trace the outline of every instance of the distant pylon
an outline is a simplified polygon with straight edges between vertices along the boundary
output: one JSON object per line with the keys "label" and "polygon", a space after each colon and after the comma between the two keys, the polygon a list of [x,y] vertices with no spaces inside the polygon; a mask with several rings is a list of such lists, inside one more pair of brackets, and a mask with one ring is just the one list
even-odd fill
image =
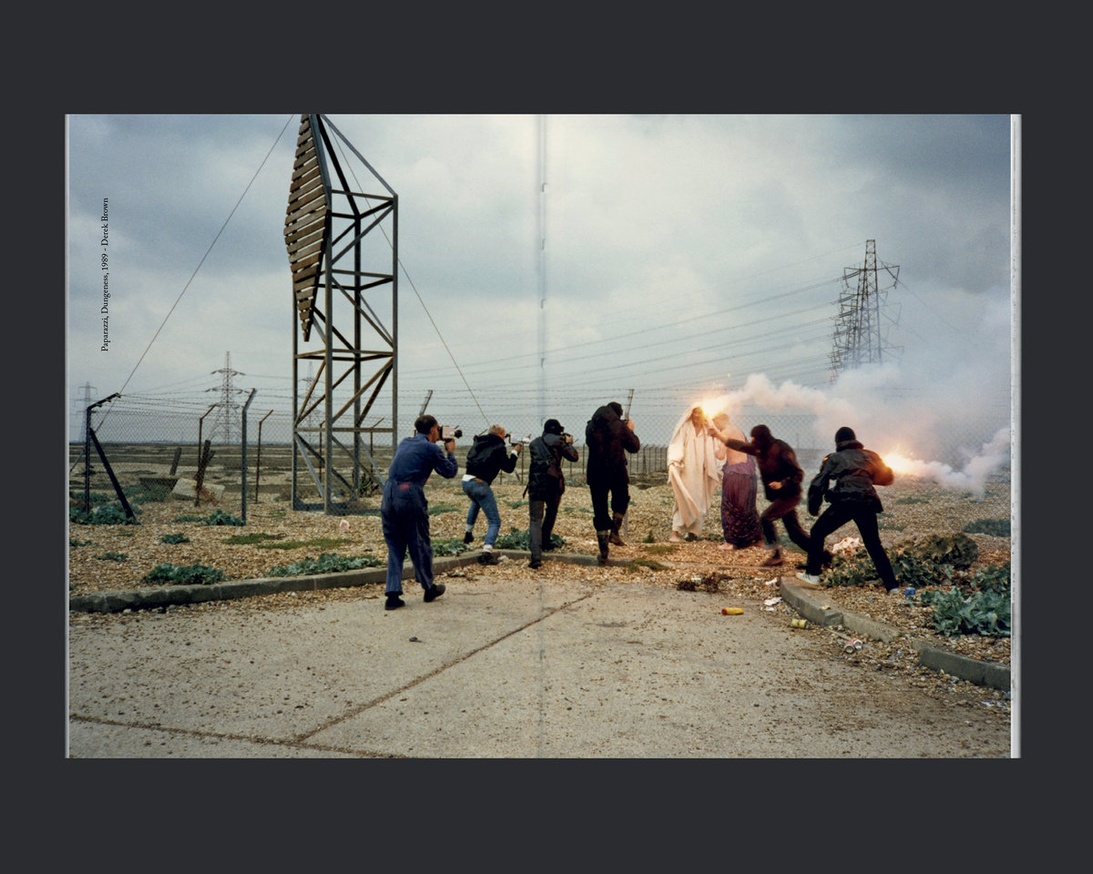
{"label": "distant pylon", "polygon": [[217,414],[214,420],[209,439],[215,442],[226,443],[231,443],[235,434],[241,435],[240,429],[235,427],[236,417],[235,412],[240,409],[240,405],[234,401],[233,396],[243,390],[233,388],[233,376],[246,375],[232,369],[230,363],[230,352],[226,352],[224,367],[211,373],[216,374],[222,374],[221,387],[208,389],[205,391],[219,391],[222,399],[216,404]]}
{"label": "distant pylon", "polygon": [[[864,264],[860,267],[844,269],[844,289],[839,299],[839,310],[833,334],[830,382],[835,382],[842,371],[855,369],[868,364],[880,364],[891,356],[892,351],[882,334],[881,325],[882,306],[885,301],[888,289],[879,289],[875,240],[867,240]],[[898,277],[899,266],[883,265],[895,281]],[[857,280],[856,285],[852,287],[851,282]]]}

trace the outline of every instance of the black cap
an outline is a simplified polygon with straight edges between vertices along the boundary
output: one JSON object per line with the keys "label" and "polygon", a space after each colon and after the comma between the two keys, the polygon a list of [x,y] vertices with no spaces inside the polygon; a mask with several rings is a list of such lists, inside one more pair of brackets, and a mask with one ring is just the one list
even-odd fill
{"label": "black cap", "polygon": [[845,426],[839,428],[835,435],[835,442],[838,443],[852,441],[856,440],[855,432],[850,428]]}
{"label": "black cap", "polygon": [[564,429],[560,422],[556,419],[552,418],[547,420],[544,425],[544,433],[559,435],[564,434]]}

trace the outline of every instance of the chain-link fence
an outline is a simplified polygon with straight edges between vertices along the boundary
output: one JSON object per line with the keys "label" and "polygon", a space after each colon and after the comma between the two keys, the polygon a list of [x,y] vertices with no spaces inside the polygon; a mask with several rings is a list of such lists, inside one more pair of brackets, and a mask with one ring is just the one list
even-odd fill
{"label": "chain-link fence", "polygon": [[[247,518],[247,510],[260,503],[285,502],[296,510],[321,508],[324,485],[323,430],[317,426],[307,442],[319,452],[305,462],[301,453],[294,450],[291,414],[262,407],[260,402],[242,405],[228,418],[217,405],[190,405],[119,396],[93,405],[71,428],[71,433],[83,432],[82,439],[69,442],[69,512],[86,512],[117,501],[123,508],[146,501],[178,501]],[[985,518],[1005,519],[1007,536],[1011,502],[1010,468],[1008,462],[996,465],[985,474],[982,487],[972,488],[926,478],[921,487],[946,499],[937,503],[949,518],[940,521],[952,530],[961,530],[970,522]],[[340,471],[351,470],[350,477],[338,480],[338,513],[372,510],[378,501],[376,485],[384,480],[392,452],[391,433],[364,436],[358,457],[360,470],[347,469],[344,458],[335,459]],[[770,415],[756,411],[733,418],[745,430],[762,421],[795,448],[808,483],[831,446],[820,446],[815,415]],[[643,447],[628,459],[631,476],[640,487],[666,482],[667,443],[680,414],[673,414],[647,415],[635,425]],[[573,485],[584,485],[584,421],[565,421],[582,456],[577,463],[565,462],[566,480]],[[536,416],[528,415],[503,421],[512,439],[523,440],[542,432]],[[464,432],[457,449],[461,470],[473,435]],[[514,473],[500,475],[525,481],[527,456],[522,454]],[[967,435],[953,434],[954,446],[969,442]],[[412,430],[412,414],[401,431],[407,436]],[[902,524],[886,513],[888,525]]]}

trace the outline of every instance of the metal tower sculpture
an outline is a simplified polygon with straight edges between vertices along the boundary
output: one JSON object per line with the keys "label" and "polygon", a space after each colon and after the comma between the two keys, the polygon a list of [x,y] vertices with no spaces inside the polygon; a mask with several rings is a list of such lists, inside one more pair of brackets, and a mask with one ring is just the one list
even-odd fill
{"label": "metal tower sculpture", "polygon": [[[360,495],[371,493],[383,483],[374,458],[374,435],[389,435],[392,448],[397,430],[397,195],[324,115],[302,115],[291,178],[284,233],[291,272],[294,315],[292,500],[294,509],[321,509],[328,514],[345,513]],[[373,419],[385,389],[389,389],[390,412]],[[301,385],[301,363],[317,363],[313,377]],[[365,183],[382,187],[382,193],[366,193],[356,171],[368,173]],[[364,346],[366,329],[374,345]],[[305,489],[304,470],[313,489]]]}
{"label": "metal tower sculpture", "polygon": [[[863,267],[844,269],[844,290],[839,299],[839,312],[835,324],[829,382],[835,382],[842,371],[858,368],[864,364],[881,363],[891,351],[882,334],[880,324],[883,303],[889,289],[881,291],[878,287],[878,270],[874,240],[867,240]],[[898,266],[882,265],[898,281]],[[856,287],[851,288],[851,283],[856,278]]]}

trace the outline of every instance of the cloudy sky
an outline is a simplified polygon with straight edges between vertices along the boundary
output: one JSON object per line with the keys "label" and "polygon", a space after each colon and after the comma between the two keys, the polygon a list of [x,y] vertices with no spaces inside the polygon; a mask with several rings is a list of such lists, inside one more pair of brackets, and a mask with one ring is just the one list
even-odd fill
{"label": "cloudy sky", "polygon": [[[838,425],[851,424],[874,449],[905,449],[927,464],[942,456],[958,469],[1009,429],[1012,367],[1011,207],[1013,119],[1005,115],[659,115],[331,115],[327,120],[399,196],[399,419],[404,432],[428,395],[429,411],[474,433],[499,420],[515,431],[536,429],[545,416],[557,416],[576,434],[596,405],[633,396],[632,416],[663,441],[687,403],[717,398],[747,419],[776,412],[816,412],[824,444]],[[260,407],[291,410],[293,313],[288,261],[282,234],[299,115],[71,115],[67,125],[67,363],[69,412],[77,421],[85,400],[114,394],[175,403],[206,403],[229,359],[237,388],[257,391]],[[869,239],[875,242],[884,364],[828,378],[840,297],[855,289]],[[104,200],[108,202],[108,246],[102,246]],[[967,444],[966,459],[952,457],[953,441]]]}

